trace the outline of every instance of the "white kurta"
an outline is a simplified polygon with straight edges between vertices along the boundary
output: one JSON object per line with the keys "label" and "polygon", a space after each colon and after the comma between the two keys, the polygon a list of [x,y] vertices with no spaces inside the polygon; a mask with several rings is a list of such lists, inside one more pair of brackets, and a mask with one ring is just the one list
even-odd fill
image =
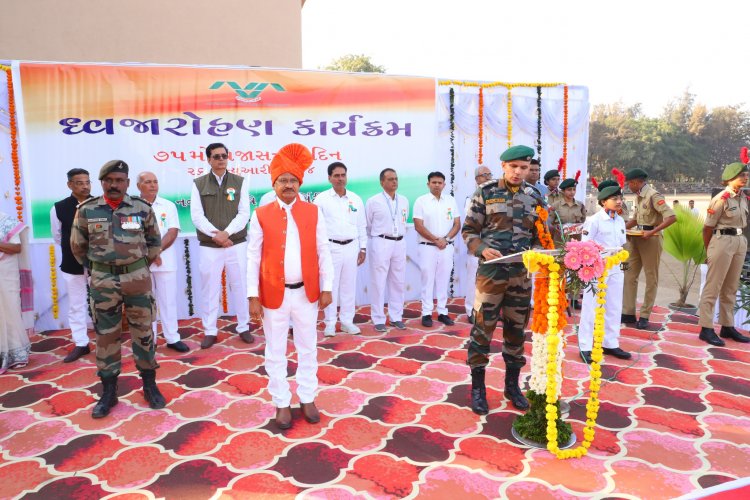
{"label": "white kurta", "polygon": [[[605,334],[602,347],[609,348],[619,347],[619,337],[621,320],[624,274],[618,266],[610,270],[607,281],[607,294],[605,308]],[[607,248],[621,247],[626,243],[625,222],[618,214],[613,219],[608,215],[606,210],[602,210],[589,217],[584,224],[582,239],[584,241],[592,240]],[[591,351],[593,346],[593,325],[595,316],[596,298],[594,291],[587,291],[583,297],[578,339],[580,351]]]}
{"label": "white kurta", "polygon": [[[167,343],[171,344],[179,341],[177,314],[177,265],[178,259],[176,246],[174,243],[161,253],[161,265],[151,264],[150,268],[151,272],[154,296],[156,301],[158,317],[161,321],[163,333]],[[162,239],[166,235],[169,229],[181,229],[176,205],[167,199],[157,196],[152,205]],[[154,332],[158,332],[156,319],[155,315],[153,326]]]}
{"label": "white kurta", "polygon": [[[478,258],[469,252],[467,250],[466,263],[465,294],[465,308],[467,316],[471,316],[473,311],[476,286],[476,276],[478,268]],[[472,199],[470,195],[465,202],[464,217],[468,213]]]}

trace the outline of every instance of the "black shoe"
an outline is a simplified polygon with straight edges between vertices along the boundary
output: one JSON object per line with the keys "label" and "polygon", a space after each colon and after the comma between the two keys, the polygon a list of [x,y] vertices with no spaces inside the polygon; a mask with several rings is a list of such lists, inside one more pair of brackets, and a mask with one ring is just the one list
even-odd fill
{"label": "black shoe", "polygon": [[444,314],[439,314],[437,319],[442,323],[447,326],[453,326],[455,323],[448,315]]}
{"label": "black shoe", "polygon": [[519,386],[520,367],[506,367],[505,382],[505,388],[504,393],[505,397],[509,399],[515,408],[521,410],[526,410],[530,407],[528,401],[523,394]]}
{"label": "black shoe", "polygon": [[432,327],[433,325],[433,321],[431,316],[429,315],[424,315],[426,316],[422,316],[421,321],[422,326],[427,327]]}
{"label": "black shoe", "polygon": [[207,349],[213,346],[217,339],[217,335],[205,335],[201,343],[201,349]]}
{"label": "black shoe", "polygon": [[169,348],[182,353],[189,352],[190,348],[183,342],[181,340],[173,343],[168,343],[166,344],[167,348]]}
{"label": "black shoe", "polygon": [[611,355],[619,359],[627,360],[632,357],[630,353],[625,351],[619,347],[614,348],[603,348],[603,354]]}
{"label": "black shoe", "polygon": [[63,360],[64,363],[69,363],[74,361],[85,355],[89,354],[91,352],[89,346],[87,345],[85,346],[75,346],[74,348]]}
{"label": "black shoe", "polygon": [[473,412],[479,415],[484,415],[488,413],[488,405],[486,397],[485,374],[485,367],[476,367],[471,369],[472,386],[471,393],[471,404]]}
{"label": "black shoe", "polygon": [[118,404],[117,391],[117,375],[109,377],[101,377],[103,387],[102,396],[95,406],[92,412],[92,418],[98,419],[107,416],[113,407]]}
{"label": "black shoe", "polygon": [[725,346],[725,342],[718,337],[715,332],[713,328],[702,327],[699,335],[699,339],[712,345],[721,347]]}
{"label": "black shoe", "polygon": [[628,324],[637,322],[637,319],[635,315],[631,314],[622,314],[621,317],[621,323]]}
{"label": "black shoe", "polygon": [[592,362],[591,355],[591,351],[580,351],[580,355],[583,361],[589,366]]}
{"label": "black shoe", "polygon": [[248,329],[247,331],[241,332],[239,335],[242,341],[248,344],[252,344],[254,342],[254,338],[250,331]]}
{"label": "black shoe", "polygon": [[647,318],[640,317],[636,323],[635,328],[642,330],[647,330],[649,326],[649,322]]}
{"label": "black shoe", "polygon": [[141,370],[141,377],[143,381],[143,388],[144,396],[151,409],[163,409],[166,405],[166,400],[157,387],[155,381],[155,370]]}
{"label": "black shoe", "polygon": [[575,300],[573,302],[573,308],[576,310],[581,310],[582,306],[582,305],[581,301]]}
{"label": "black shoe", "polygon": [[750,337],[745,336],[739,333],[734,327],[730,327],[722,326],[720,330],[720,337],[724,338],[728,338],[741,343],[750,343]]}

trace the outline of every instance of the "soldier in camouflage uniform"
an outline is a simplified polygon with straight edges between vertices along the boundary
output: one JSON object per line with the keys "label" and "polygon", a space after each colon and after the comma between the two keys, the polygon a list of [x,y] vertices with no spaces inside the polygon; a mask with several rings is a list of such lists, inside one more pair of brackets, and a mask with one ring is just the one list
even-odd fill
{"label": "soldier in camouflage uniform", "polygon": [[129,184],[127,164],[120,160],[112,160],[103,166],[99,174],[104,196],[92,198],[79,205],[74,219],[71,238],[71,248],[74,255],[90,271],[91,304],[96,334],[96,355],[98,372],[103,384],[102,397],[93,409],[92,418],[105,417],[117,402],[117,378],[121,369],[121,330],[123,305],[129,323],[134,359],[143,380],[144,396],[152,409],[164,408],[166,401],[155,385],[155,345],[152,327],[154,304],[149,266],[160,254],[161,237],[154,212],[146,201],[126,194]]}
{"label": "soldier in camouflage uniform", "polygon": [[536,207],[545,205],[538,191],[524,181],[535,150],[525,146],[513,146],[501,155],[503,178],[486,182],[480,185],[474,195],[462,229],[462,234],[469,252],[480,259],[476,280],[476,294],[474,304],[474,323],[471,331],[467,359],[472,375],[472,410],[479,415],[488,413],[485,382],[485,368],[489,361],[490,342],[501,314],[503,322],[503,344],[502,355],[506,364],[505,395],[517,409],[528,409],[528,404],[519,387],[520,370],[524,365],[524,330],[528,320],[531,295],[531,282],[523,263],[489,264],[485,261],[539,246],[535,223],[538,217]]}

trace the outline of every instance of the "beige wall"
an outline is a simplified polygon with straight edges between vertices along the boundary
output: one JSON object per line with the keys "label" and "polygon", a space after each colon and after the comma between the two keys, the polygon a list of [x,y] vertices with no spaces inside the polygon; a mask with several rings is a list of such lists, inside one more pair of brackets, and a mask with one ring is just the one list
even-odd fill
{"label": "beige wall", "polygon": [[0,0],[0,60],[36,60],[70,62],[148,62],[153,63],[241,65],[301,68],[301,0]]}

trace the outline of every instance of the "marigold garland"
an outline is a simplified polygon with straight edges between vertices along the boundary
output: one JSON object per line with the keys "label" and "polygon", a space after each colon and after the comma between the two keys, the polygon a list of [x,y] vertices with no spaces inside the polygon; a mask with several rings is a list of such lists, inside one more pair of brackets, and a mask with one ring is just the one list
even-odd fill
{"label": "marigold garland", "polygon": [[184,258],[186,270],[186,289],[185,291],[188,298],[188,308],[189,316],[193,317],[194,313],[193,295],[192,288],[192,284],[191,265],[190,260],[189,241],[187,238],[183,240],[184,244]]}
{"label": "marigold garland", "polygon": [[569,86],[565,85],[563,91],[563,113],[564,111],[563,124],[563,169],[561,173],[561,178],[563,179],[567,178],[567,174],[568,138],[568,107],[569,103],[568,98],[568,87]]}
{"label": "marigold garland", "polygon": [[547,224],[546,224],[549,216],[548,211],[541,206],[537,205],[536,210],[538,216],[535,222],[535,226],[537,230],[537,236],[543,249],[555,249],[554,242]]}
{"label": "marigold garland", "polygon": [[483,160],[483,124],[484,104],[483,89],[481,86],[479,89],[478,130],[478,164],[482,166]]}
{"label": "marigold garland", "polygon": [[8,109],[10,124],[11,150],[11,155],[14,175],[15,193],[15,201],[18,221],[23,222],[23,199],[21,191],[21,175],[18,148],[18,135],[16,117],[16,109],[14,95],[14,89],[11,68],[7,66],[2,66],[6,74],[6,79],[8,95]]}
{"label": "marigold garland", "polygon": [[221,294],[221,301],[224,314],[228,312],[227,290],[226,275],[226,268],[224,268],[222,272],[221,283],[222,287]]}
{"label": "marigold garland", "polygon": [[508,138],[507,139],[507,144],[510,148],[512,144],[512,94],[510,86],[507,90],[507,134]]}
{"label": "marigold garland", "polygon": [[557,87],[563,85],[563,83],[535,83],[521,82],[517,83],[503,82],[495,82],[485,83],[473,81],[449,80],[441,80],[437,82],[441,86],[452,86],[475,87],[489,88],[500,87],[510,88],[519,87]]}
{"label": "marigold garland", "polygon": [[50,272],[51,300],[52,298],[52,314],[54,319],[59,319],[59,309],[58,296],[57,279],[56,264],[55,245],[50,243],[49,250]]}

